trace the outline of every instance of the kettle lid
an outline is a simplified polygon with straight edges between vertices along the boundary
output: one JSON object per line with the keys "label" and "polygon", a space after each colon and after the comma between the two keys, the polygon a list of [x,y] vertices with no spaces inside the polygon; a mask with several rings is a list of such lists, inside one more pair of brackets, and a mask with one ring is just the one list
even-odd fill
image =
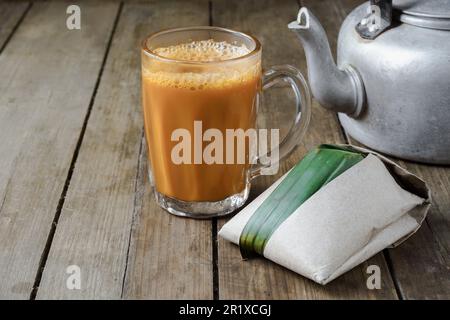
{"label": "kettle lid", "polygon": [[450,0],[393,0],[392,4],[394,9],[400,11],[399,19],[404,23],[426,28],[446,30],[450,30]]}
{"label": "kettle lid", "polygon": [[432,18],[450,18],[450,0],[425,0],[427,1],[419,0],[393,0],[393,7],[398,10],[402,11],[403,13],[415,16],[425,17]]}

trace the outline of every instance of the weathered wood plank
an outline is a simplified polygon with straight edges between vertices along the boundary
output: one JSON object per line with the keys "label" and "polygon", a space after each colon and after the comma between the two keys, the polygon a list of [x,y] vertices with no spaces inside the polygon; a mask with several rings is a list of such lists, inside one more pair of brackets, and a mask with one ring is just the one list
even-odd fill
{"label": "weathered wood plank", "polygon": [[0,52],[4,45],[7,40],[20,21],[22,17],[27,10],[30,4],[27,2],[0,2]]}
{"label": "weathered wood plank", "polygon": [[96,82],[118,5],[111,3],[83,3],[83,22],[81,31],[70,31],[65,28],[66,3],[35,3],[0,57],[0,132],[2,139],[0,146],[0,280],[0,298],[28,298],[31,291],[65,182],[76,145]]}
{"label": "weathered wood plank", "polygon": [[[432,191],[433,204],[426,221],[418,232],[398,248],[386,250],[391,266],[394,280],[402,298],[407,299],[450,299],[450,173],[450,166],[436,166],[420,164],[393,159],[401,165],[424,179],[429,185]],[[348,13],[348,9],[355,7],[358,1],[352,0],[339,0],[339,7],[343,17]],[[353,144],[362,145],[348,135],[347,139]]]}
{"label": "weathered wood plank", "polygon": [[[38,293],[38,298],[175,298],[209,298],[212,292],[211,251],[211,237],[210,222],[189,220],[174,217],[157,207],[146,178],[146,154],[141,153],[142,121],[140,95],[140,43],[145,36],[162,28],[208,23],[208,3],[168,1],[142,4],[125,4],[122,11],[83,141],[52,246]],[[67,290],[65,268],[73,263],[81,268],[82,282],[81,290]]]}
{"label": "weathered wood plank", "polygon": [[[320,286],[269,261],[262,259],[258,259],[242,262],[238,247],[219,238],[218,244],[219,294],[220,299],[315,299],[340,298],[355,299],[396,298],[395,290],[382,253],[378,255],[326,286]],[[253,34],[263,43],[263,60],[266,67],[275,64],[287,63],[299,67],[306,75],[306,65],[303,52],[295,36],[287,28],[287,23],[295,19],[299,7],[295,1],[266,1],[213,1],[213,23]],[[345,140],[340,131],[339,124],[334,114],[325,110],[314,101],[312,122],[306,137],[299,148],[282,167],[277,177],[262,177],[257,180],[252,189],[252,197],[256,196],[302,157],[307,150],[320,143],[341,143]],[[337,34],[342,19],[337,14],[337,7],[331,2],[312,1],[303,1],[322,21],[330,39],[332,47],[335,47]],[[282,90],[267,99],[265,122],[274,120],[278,122],[291,118],[293,113],[286,110],[290,107]],[[366,286],[366,267],[371,264],[378,264],[382,271],[382,290],[369,290]],[[227,220],[222,218],[219,222],[219,228]]]}

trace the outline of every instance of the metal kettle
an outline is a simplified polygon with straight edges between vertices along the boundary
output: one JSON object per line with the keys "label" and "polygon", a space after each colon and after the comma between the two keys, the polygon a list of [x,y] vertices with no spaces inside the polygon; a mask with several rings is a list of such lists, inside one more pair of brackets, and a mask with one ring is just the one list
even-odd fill
{"label": "metal kettle", "polygon": [[376,150],[401,158],[427,163],[450,164],[450,0],[388,0],[372,0],[354,9],[346,18],[339,33],[337,56],[337,66],[334,62],[325,32],[318,20],[307,8],[301,8],[297,19],[287,26],[297,34],[304,48],[307,60],[309,82],[314,97],[326,108],[338,112],[341,123],[347,132],[358,141]]}

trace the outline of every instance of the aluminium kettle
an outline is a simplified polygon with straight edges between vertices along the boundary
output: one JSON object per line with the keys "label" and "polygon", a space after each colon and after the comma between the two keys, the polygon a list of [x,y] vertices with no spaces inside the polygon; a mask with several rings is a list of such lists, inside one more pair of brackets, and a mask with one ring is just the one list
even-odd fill
{"label": "aluminium kettle", "polygon": [[307,8],[300,8],[297,19],[287,26],[297,34],[304,48],[307,61],[309,82],[313,95],[323,107],[339,113],[339,118],[347,133],[360,142],[376,150],[396,157],[425,163],[450,164],[450,0],[372,0],[354,9],[346,18],[339,32],[337,54],[337,66],[334,62],[325,32],[318,20]]}

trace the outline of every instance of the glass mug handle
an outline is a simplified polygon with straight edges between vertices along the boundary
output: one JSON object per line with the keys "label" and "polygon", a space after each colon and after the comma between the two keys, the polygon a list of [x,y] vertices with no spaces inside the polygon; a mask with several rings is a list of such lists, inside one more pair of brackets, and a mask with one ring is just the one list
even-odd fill
{"label": "glass mug handle", "polygon": [[[311,95],[306,81],[298,69],[290,65],[274,66],[263,73],[262,87],[263,91],[272,87],[276,84],[281,82],[285,82],[289,83],[295,95],[295,120],[288,133],[278,146],[274,148],[268,153],[259,157],[258,155],[256,164],[252,166],[250,173],[251,179],[261,175],[264,169],[271,167],[278,167],[280,162],[293,152],[305,134],[311,118]],[[260,159],[263,157],[270,159],[270,163],[262,163]],[[272,154],[278,148],[278,155],[273,156]],[[276,172],[271,173],[275,174]]]}

